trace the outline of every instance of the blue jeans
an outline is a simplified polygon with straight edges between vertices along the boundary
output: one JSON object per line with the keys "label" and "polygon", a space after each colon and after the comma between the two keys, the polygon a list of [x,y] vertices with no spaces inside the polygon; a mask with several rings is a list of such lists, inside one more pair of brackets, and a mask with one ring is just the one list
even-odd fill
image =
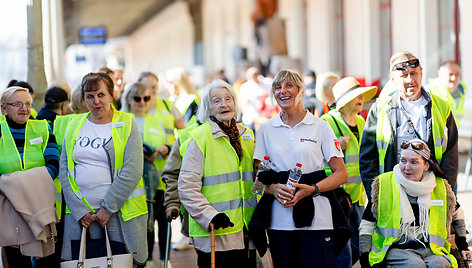
{"label": "blue jeans", "polygon": [[365,207],[363,206],[359,206],[359,202],[352,204],[350,217],[349,222],[350,227],[351,231],[351,238],[341,251],[337,258],[337,268],[351,268],[353,264],[355,264],[359,259],[359,227]]}
{"label": "blue jeans", "polygon": [[390,248],[384,260],[386,267],[399,267],[432,268],[451,268],[451,263],[444,256],[436,255],[432,252],[430,248],[410,249],[406,249]]}

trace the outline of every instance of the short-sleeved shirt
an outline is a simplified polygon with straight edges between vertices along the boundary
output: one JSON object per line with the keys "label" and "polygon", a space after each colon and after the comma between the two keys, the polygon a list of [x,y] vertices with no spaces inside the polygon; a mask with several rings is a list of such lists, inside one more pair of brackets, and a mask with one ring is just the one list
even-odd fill
{"label": "short-sleeved shirt", "polygon": [[[280,114],[275,117],[261,126],[256,133],[256,138],[254,155],[254,159],[262,160],[265,155],[269,155],[271,162],[271,167],[276,171],[286,171],[296,166],[296,163],[302,163],[302,173],[310,173],[316,171],[322,170],[332,157],[344,158],[336,137],[333,131],[327,122],[316,117],[307,111],[304,119],[292,128],[284,123],[280,118]],[[270,229],[281,230],[326,230],[333,229],[331,209],[328,198],[321,196],[313,197],[315,208],[315,217],[310,227],[296,228],[293,219],[293,207],[285,208],[278,201],[274,201],[272,207],[272,216]]]}

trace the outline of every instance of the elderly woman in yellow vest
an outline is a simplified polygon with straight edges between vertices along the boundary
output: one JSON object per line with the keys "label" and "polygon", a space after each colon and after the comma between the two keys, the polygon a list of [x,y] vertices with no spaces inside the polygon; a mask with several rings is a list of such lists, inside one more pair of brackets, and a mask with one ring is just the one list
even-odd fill
{"label": "elderly woman in yellow vest", "polygon": [[154,247],[154,221],[158,221],[159,240],[160,258],[162,262],[165,259],[167,226],[168,222],[166,218],[165,209],[163,205],[163,201],[165,185],[160,178],[160,174],[164,167],[168,155],[170,151],[170,146],[166,144],[166,137],[164,128],[159,117],[147,114],[150,98],[150,90],[143,84],[138,82],[127,85],[122,95],[122,111],[126,112],[130,112],[134,114],[142,138],[144,142],[144,171],[143,176],[146,192],[146,197],[149,201],[153,200],[155,203],[148,203],[149,216],[148,223],[148,261],[152,261],[152,254]]}
{"label": "elderly woman in yellow vest", "polygon": [[325,114],[320,118],[327,121],[333,130],[340,143],[341,148],[344,152],[344,160],[348,174],[348,183],[341,185],[350,196],[352,203],[350,217],[351,241],[345,247],[338,257],[338,267],[350,267],[359,260],[359,250],[358,243],[359,241],[358,230],[366,201],[366,194],[360,177],[358,156],[359,152],[359,146],[365,123],[365,119],[358,114],[363,108],[363,104],[375,95],[377,87],[361,87],[360,83],[353,77],[347,77],[338,81],[333,88],[333,94],[336,100],[336,109]]}
{"label": "elderly woman in yellow vest", "polygon": [[[143,163],[142,142],[137,125],[131,114],[116,111],[112,106],[114,85],[109,76],[103,73],[89,73],[83,79],[81,85],[82,96],[85,104],[89,110],[88,113],[76,115],[70,122],[66,131],[61,159],[60,179],[67,207],[65,218],[65,230],[62,254],[64,260],[77,259],[78,255],[77,241],[80,240],[82,227],[87,228],[92,239],[102,239],[104,235],[103,227],[107,226],[109,238],[116,243],[115,254],[132,252],[135,264],[143,264],[147,259],[146,236],[147,209],[143,182],[141,178]],[[97,251],[92,253],[101,254]]]}
{"label": "elderly woman in yellow vest", "polygon": [[360,227],[360,237],[361,263],[362,267],[369,267],[382,264],[388,267],[458,267],[457,259],[449,252],[451,246],[447,239],[452,225],[455,230],[455,242],[464,259],[470,262],[470,253],[465,237],[466,233],[463,210],[457,202],[451,188],[447,181],[436,176],[433,170],[437,165],[430,161],[431,152],[426,143],[418,138],[402,142],[400,163],[394,166],[393,171],[379,175],[372,183],[372,202],[367,205]]}
{"label": "elderly woman in yellow vest", "polygon": [[255,250],[253,245],[247,234],[248,225],[257,202],[251,190],[253,185],[253,163],[252,158],[254,147],[254,133],[242,124],[237,124],[235,120],[238,116],[240,111],[237,97],[231,86],[222,80],[214,80],[204,91],[199,109],[197,113],[197,120],[204,123],[190,132],[190,137],[182,147],[187,147],[183,160],[178,182],[178,188],[181,201],[190,216],[189,230],[190,242],[196,249],[199,267],[210,267],[210,223],[214,223],[216,239],[216,264],[220,267],[256,267]]}
{"label": "elderly woman in yellow vest", "polygon": [[[33,215],[38,219],[42,219],[46,223],[56,223],[54,204],[56,197],[53,180],[57,176],[59,169],[59,153],[54,135],[48,124],[45,120],[29,120],[32,106],[32,97],[26,88],[14,86],[5,89],[1,97],[1,110],[3,115],[0,120],[0,169],[1,179],[0,196],[2,196],[2,216],[8,216],[7,222],[15,221],[12,215],[6,215],[5,206],[6,202],[3,198],[7,199],[21,213]],[[10,232],[14,243],[10,245],[7,233],[1,233],[0,245],[4,246],[7,264],[11,267],[31,267],[31,256],[38,256],[42,257],[54,253],[54,243],[49,238],[39,250],[42,254],[38,255],[27,249],[24,241],[33,242],[24,235],[33,234],[30,230],[17,229],[20,223],[14,222],[13,231],[2,225],[1,230],[5,232]],[[36,260],[36,267],[49,267],[60,264],[52,259],[42,258]],[[46,195],[50,194],[49,199],[52,203],[31,204],[27,202],[39,202],[34,196],[27,197],[29,191],[33,191],[29,194]],[[15,180],[20,183],[9,187],[15,187],[13,191],[3,189],[11,185],[7,179],[11,177],[16,176]],[[31,209],[39,205],[44,209],[41,214]],[[34,188],[15,188],[21,185],[28,185],[30,183]],[[23,207],[18,207],[19,203]],[[51,247],[47,247],[48,242]]]}

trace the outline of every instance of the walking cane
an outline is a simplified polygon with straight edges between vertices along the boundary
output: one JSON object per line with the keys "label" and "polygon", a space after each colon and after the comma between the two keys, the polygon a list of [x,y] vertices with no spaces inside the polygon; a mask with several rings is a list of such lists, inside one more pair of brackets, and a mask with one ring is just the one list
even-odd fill
{"label": "walking cane", "polygon": [[214,224],[212,223],[210,223],[211,239],[211,268],[215,268],[215,231]]}
{"label": "walking cane", "polygon": [[167,231],[166,246],[165,259],[164,268],[168,268],[169,252],[171,240],[171,221],[178,216],[178,211],[175,209],[174,208],[171,212],[171,219],[168,219],[167,227]]}

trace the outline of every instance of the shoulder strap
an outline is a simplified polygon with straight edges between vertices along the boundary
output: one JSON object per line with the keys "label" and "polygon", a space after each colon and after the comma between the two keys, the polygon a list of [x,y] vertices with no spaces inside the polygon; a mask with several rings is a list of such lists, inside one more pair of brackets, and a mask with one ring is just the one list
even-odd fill
{"label": "shoulder strap", "polygon": [[167,100],[162,100],[164,104],[165,105],[167,110],[170,112],[171,112],[171,106],[170,108],[167,102]]}
{"label": "shoulder strap", "polygon": [[419,139],[421,139],[420,135],[419,135],[414,126],[410,118],[404,109],[396,98],[392,98],[392,101],[396,104],[407,120],[408,123],[413,130],[415,134],[415,136]]}
{"label": "shoulder strap", "polygon": [[328,113],[329,116],[332,117],[332,118],[335,123],[338,130],[341,135],[342,137],[343,135],[343,133],[340,128],[338,124],[336,119],[332,114]]}

